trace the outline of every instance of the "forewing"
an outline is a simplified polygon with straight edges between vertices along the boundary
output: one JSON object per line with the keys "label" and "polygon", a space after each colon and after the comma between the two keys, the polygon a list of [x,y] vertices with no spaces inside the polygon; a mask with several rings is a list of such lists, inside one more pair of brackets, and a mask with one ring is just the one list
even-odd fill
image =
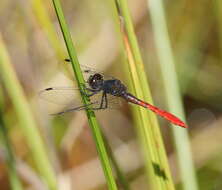
{"label": "forewing", "polygon": [[50,87],[45,89],[44,89],[39,92],[39,97],[43,100],[56,104],[63,105],[67,105],[74,101],[78,101],[79,97],[79,89],[74,87]]}
{"label": "forewing", "polygon": [[[39,97],[43,100],[40,105],[43,105],[44,109],[47,109],[50,114],[59,114],[74,111],[78,111],[82,110],[87,109],[89,105],[83,105],[81,101],[80,92],[78,88],[68,87],[52,87],[41,90],[39,93]],[[100,104],[102,100],[102,93],[100,92],[90,97],[90,104],[91,108],[96,109],[100,108]]]}
{"label": "forewing", "polygon": [[74,87],[52,87],[41,90],[39,93],[40,100],[42,100],[40,103],[44,110],[48,110],[46,111],[50,114],[54,114],[67,110],[71,108],[83,106],[81,100],[79,96],[79,89]]}

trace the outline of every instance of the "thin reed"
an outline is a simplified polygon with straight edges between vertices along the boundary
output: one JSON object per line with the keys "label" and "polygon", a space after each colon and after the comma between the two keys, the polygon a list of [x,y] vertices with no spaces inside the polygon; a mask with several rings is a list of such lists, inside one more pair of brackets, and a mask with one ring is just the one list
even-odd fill
{"label": "thin reed", "polygon": [[40,135],[26,99],[23,92],[22,88],[18,80],[14,70],[10,62],[8,54],[2,38],[0,34],[0,71],[2,80],[5,87],[13,104],[15,112],[17,116],[20,123],[19,125],[29,146],[30,150],[32,154],[32,157],[41,175],[48,186],[52,190],[57,190],[57,184],[55,174],[51,165],[48,159],[42,138]]}
{"label": "thin reed", "polygon": [[[146,169],[147,174],[150,178],[149,179],[152,189],[174,189],[174,184],[173,184],[168,164],[167,159],[157,121],[156,116],[152,113],[142,108],[134,107],[134,117],[136,122],[139,138],[142,144],[143,152],[146,162],[145,162],[147,170]],[[128,70],[129,70],[132,90],[136,96],[148,102],[152,103],[152,99],[144,68],[143,63],[138,45],[131,18],[128,6],[126,1],[118,0],[120,1],[115,1],[117,9],[122,37],[126,52],[128,61]],[[160,174],[157,173],[157,168],[163,172]],[[158,144],[158,149],[156,148],[156,144]]]}
{"label": "thin reed", "polygon": [[[185,115],[178,82],[175,66],[174,58],[172,50],[168,33],[163,2],[160,0],[152,0],[148,2],[154,34],[155,41],[157,49],[157,52],[162,73],[163,82],[165,89],[167,102],[170,112],[177,115],[185,121]],[[182,178],[182,182],[185,190],[196,190],[198,189],[195,171],[192,158],[192,154],[190,148],[190,144],[187,130],[183,130],[173,127],[172,130],[173,130],[174,138],[175,143],[178,157],[180,172]]]}
{"label": "thin reed", "polygon": [[4,101],[2,89],[0,89],[0,138],[2,143],[3,143],[5,150],[5,157],[4,159],[7,165],[7,170],[11,188],[14,190],[23,190],[23,187],[17,173],[16,168],[16,164],[15,157],[9,135],[8,130],[5,123],[3,116],[4,111],[5,109],[4,105]]}
{"label": "thin reed", "polygon": [[[199,0],[195,1],[173,1],[150,0],[145,1],[115,0],[104,1],[94,0],[75,1],[69,0],[61,1],[63,13],[69,27],[68,31],[74,40],[75,48],[70,48],[71,40],[67,43],[69,54],[66,48],[52,1],[34,0],[2,0],[0,10],[0,85],[4,99],[0,104],[1,111],[0,118],[0,189],[8,190],[35,189],[64,190],[107,189],[107,182],[110,189],[128,189],[132,190],[143,189],[162,190],[160,189],[197,190],[222,189],[221,176],[221,166],[222,146],[220,142],[222,137],[222,86],[220,82],[222,78],[222,22],[222,1]],[[125,103],[117,109],[105,109],[96,113],[97,122],[92,112],[88,113],[90,126],[89,128],[85,112],[71,112],[57,116],[51,116],[50,113],[56,113],[88,102],[88,98],[81,94],[84,101],[78,101],[75,93],[65,91],[49,94],[49,102],[39,98],[38,92],[43,89],[56,86],[74,89],[80,89],[73,79],[77,79],[81,89],[85,89],[78,63],[78,59],[81,65],[85,65],[95,71],[103,71],[104,76],[112,76],[123,81],[130,93],[143,100],[174,114],[187,123],[188,129],[172,126],[165,120],[155,115],[150,111],[135,105]],[[77,77],[73,77],[72,65],[63,61],[66,58],[71,58],[74,63],[74,72]],[[102,139],[103,134],[109,141]]]}
{"label": "thin reed", "polygon": [[[89,124],[92,130],[92,132],[95,142],[99,157],[101,161],[102,166],[107,182],[108,187],[110,190],[114,190],[118,188],[117,187],[112,170],[107,152],[105,148],[105,146],[100,128],[100,127],[97,121],[94,113],[92,109],[86,109],[86,111],[88,118]],[[59,0],[53,0],[53,4],[59,21],[61,30],[63,34],[64,39],[70,58],[72,66],[79,88],[81,92],[85,92],[85,82],[82,73],[74,46],[71,37],[68,27],[66,23],[65,19]],[[82,101],[84,105],[89,105],[90,103],[89,98],[83,93],[81,93]]]}

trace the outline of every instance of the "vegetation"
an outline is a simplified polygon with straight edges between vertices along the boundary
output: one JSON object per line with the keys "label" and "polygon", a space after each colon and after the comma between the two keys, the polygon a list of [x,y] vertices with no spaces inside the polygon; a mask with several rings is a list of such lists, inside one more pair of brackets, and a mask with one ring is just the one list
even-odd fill
{"label": "vegetation", "polygon": [[[61,1],[57,0],[49,1],[34,0],[29,2],[3,0],[0,9],[0,74],[1,85],[0,102],[0,143],[0,183],[1,189],[60,189],[114,189],[197,190],[222,189],[220,164],[222,155],[220,142],[221,136],[221,86],[220,81],[222,70],[221,63],[221,3],[204,0],[192,2],[186,1],[164,1],[159,0],[137,1],[112,0],[108,1]],[[118,78],[126,84],[132,94],[178,116],[188,124],[189,128],[185,129],[173,125],[145,109],[125,102],[118,108],[94,112],[90,109],[86,112],[70,112],[60,115],[50,115],[81,104],[88,104],[90,99],[83,93],[76,93],[68,87],[79,88],[84,92],[87,76],[82,75],[80,65],[100,71],[106,75]],[[67,90],[54,94],[47,93],[45,98],[38,96],[42,89],[59,86]],[[72,63],[65,63],[65,58],[70,58]]]}

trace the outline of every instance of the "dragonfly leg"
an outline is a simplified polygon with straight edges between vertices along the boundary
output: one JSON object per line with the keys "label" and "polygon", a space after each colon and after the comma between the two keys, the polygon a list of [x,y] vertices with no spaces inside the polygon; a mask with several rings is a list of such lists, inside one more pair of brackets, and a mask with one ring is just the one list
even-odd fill
{"label": "dragonfly leg", "polygon": [[88,88],[85,89],[87,90],[92,93],[87,93],[82,90],[80,90],[83,95],[84,93],[84,95],[89,97],[94,95],[98,93],[100,91],[96,90],[95,90]]}
{"label": "dragonfly leg", "polygon": [[104,95],[105,105],[104,109],[106,109],[108,106],[107,94],[105,92]]}
{"label": "dragonfly leg", "polygon": [[102,109],[103,107],[104,100],[105,94],[105,92],[103,92],[103,93],[100,105],[99,109]]}
{"label": "dragonfly leg", "polygon": [[98,93],[99,92],[94,91],[96,92],[93,92],[89,94],[86,93],[87,96],[90,97]]}
{"label": "dragonfly leg", "polygon": [[61,115],[65,113],[75,111],[79,111],[87,109],[87,107],[94,104],[95,103],[89,103],[91,104],[84,105],[77,107],[65,110],[65,111],[60,112],[53,114],[49,114],[52,115]]}
{"label": "dragonfly leg", "polygon": [[[108,106],[107,95],[104,91],[102,97],[101,101],[100,106],[96,108],[93,108],[93,110],[97,110],[106,109]],[[105,101],[105,106],[104,104]]]}
{"label": "dragonfly leg", "polygon": [[89,97],[94,95],[100,92],[100,90],[96,90],[88,88],[85,89],[88,90],[88,91],[93,93],[87,95],[89,96]]}

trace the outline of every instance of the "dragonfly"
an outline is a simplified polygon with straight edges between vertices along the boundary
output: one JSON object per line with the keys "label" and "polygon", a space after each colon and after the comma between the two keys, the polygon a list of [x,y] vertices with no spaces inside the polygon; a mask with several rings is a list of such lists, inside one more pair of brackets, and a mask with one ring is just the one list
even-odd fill
{"label": "dragonfly", "polygon": [[[56,113],[55,115],[59,115],[63,114],[67,112],[84,110],[90,108],[94,110],[103,110],[109,108],[117,98],[124,99],[127,103],[131,103],[142,107],[148,109],[167,120],[173,124],[185,128],[189,128],[184,122],[174,115],[168,112],[148,103],[138,98],[132,94],[128,92],[127,87],[118,79],[112,77],[107,79],[104,77],[105,75],[99,72],[95,71],[91,72],[88,68],[83,71],[90,74],[89,75],[86,80],[87,88],[86,86],[86,91],[83,92],[78,89],[75,89],[88,96],[92,100],[90,104],[86,105],[79,105],[73,108],[68,109],[61,112]],[[68,89],[56,87],[50,87],[40,91],[40,96],[44,96],[44,94],[52,93],[54,92],[59,93],[62,91]],[[70,62],[69,58],[64,61]],[[93,97],[97,97],[94,101]],[[72,88],[68,88],[69,91]],[[99,97],[98,99],[98,95],[100,95]]]}

